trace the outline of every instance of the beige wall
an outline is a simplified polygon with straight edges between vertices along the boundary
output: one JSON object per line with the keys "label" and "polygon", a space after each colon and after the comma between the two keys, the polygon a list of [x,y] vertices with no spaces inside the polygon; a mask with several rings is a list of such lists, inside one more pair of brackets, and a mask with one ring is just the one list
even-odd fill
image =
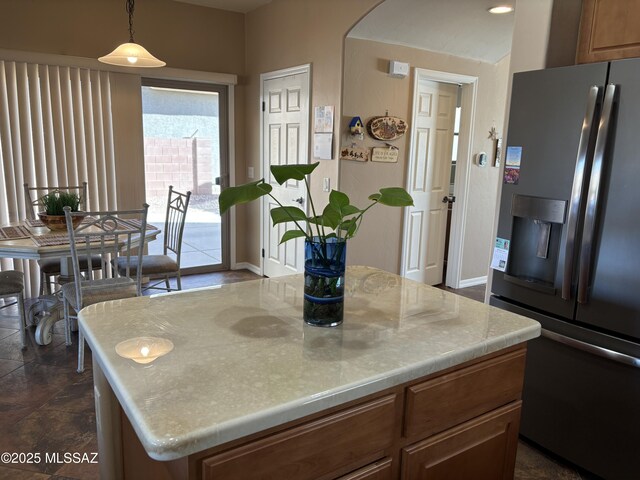
{"label": "beige wall", "polygon": [[[107,54],[120,44],[128,40],[128,21],[124,0],[3,0],[0,4],[0,16],[2,23],[0,30],[0,48],[94,58]],[[244,69],[244,14],[207,8],[169,0],[137,0],[135,4],[134,21],[134,39],[156,56],[167,62],[168,67],[223,73],[241,73]]]}
{"label": "beige wall", "polygon": [[[124,0],[3,0],[0,4],[0,17],[2,24],[0,31],[0,49],[82,57],[94,59],[108,53],[118,45],[128,40],[128,21]],[[171,0],[139,0],[135,2],[134,23],[134,38],[152,53],[166,62],[169,68],[241,75],[244,71],[244,14],[196,6]],[[140,98],[127,98],[128,92],[140,90],[140,69],[133,74],[119,73],[113,77],[112,85],[114,90],[114,115],[119,115],[127,121],[117,125],[114,134],[118,184],[126,187],[119,189],[119,208],[133,208],[139,206],[144,199],[144,173]],[[236,93],[235,103],[236,155],[242,155],[244,123],[242,98]],[[163,71],[154,69],[154,73]]]}
{"label": "beige wall", "polygon": [[[310,106],[333,105],[340,111],[341,96],[343,39],[352,26],[381,0],[276,0],[246,15],[246,56],[247,74],[242,84],[245,95],[246,141],[244,158],[238,158],[236,182],[246,183],[246,167],[253,166],[256,172],[260,172],[260,121],[259,108],[260,74],[304,64],[312,64],[311,95]],[[257,201],[237,209],[238,229],[237,259],[260,266],[260,255],[259,206]],[[334,160],[323,160],[313,176],[312,192],[318,204],[324,205],[328,194],[321,192],[321,177],[329,177],[334,187],[338,179],[337,146],[334,141]],[[335,120],[335,135],[339,128],[339,120]]]}
{"label": "beige wall", "polygon": [[[471,153],[492,152],[492,142],[488,137],[489,129],[494,125],[500,134],[503,130],[504,107],[509,62],[508,57],[495,65],[411,48],[350,38],[346,41],[343,133],[350,118],[358,114],[365,122],[370,117],[388,112],[410,122],[412,115],[413,67],[478,77],[478,86],[474,131]],[[479,167],[473,163],[470,167],[470,186],[467,203],[468,207],[462,263],[462,280],[485,276],[488,257],[486,246],[492,232],[499,169],[491,166]],[[378,267],[399,274],[401,262],[402,234],[402,210],[376,206],[365,219],[357,236],[350,241],[348,259],[350,264],[364,264]],[[368,195],[385,186],[405,186],[407,174],[409,134],[394,142],[400,150],[400,161],[396,164],[364,163],[348,161],[341,161],[341,188],[359,206],[364,206]],[[387,73],[389,59],[408,62],[412,67],[410,76],[403,79],[390,77]],[[382,144],[366,135],[364,144],[369,147]],[[349,141],[343,134],[343,141]]]}
{"label": "beige wall", "polygon": [[[276,0],[246,15],[166,0],[137,0],[134,18],[135,39],[173,68],[239,74],[240,81],[236,90],[234,119],[235,125],[236,183],[246,182],[246,166],[254,166],[259,172],[259,74],[306,63],[312,63],[311,105],[335,105],[337,117],[341,111],[343,38],[352,26],[382,0]],[[122,0],[3,0],[0,4],[0,49],[18,50],[95,58],[108,52],[127,39],[127,18]],[[549,24],[544,22],[553,0],[529,0],[520,4],[516,17],[516,34],[534,49],[537,61],[539,49],[535,49],[540,32],[548,36]],[[238,210],[237,259],[259,265],[259,210],[256,204]],[[377,241],[376,252],[387,253],[386,240],[392,240],[390,250],[392,262],[384,268],[397,271],[399,263],[399,220],[397,216],[382,237],[361,232],[359,242],[366,243],[365,238]],[[323,161],[315,178],[314,191],[319,189],[319,179],[325,176],[331,178],[334,188],[338,179],[338,160]],[[478,175],[474,167],[472,182],[478,193],[486,193],[482,186],[493,174],[489,169]],[[424,63],[424,68],[447,70],[452,58],[443,55],[440,61]],[[485,127],[476,130],[475,146],[488,151]],[[531,66],[530,51],[523,49],[514,56]],[[334,159],[337,153],[340,136],[340,119],[336,118]],[[361,244],[350,246],[350,259],[358,260]],[[410,108],[409,94],[402,93],[401,107],[407,112]],[[531,11],[542,11],[542,24],[538,26],[538,16],[525,20]],[[384,180],[387,185],[393,177],[404,181],[403,175],[395,173]],[[473,266],[463,275],[472,277],[477,274]],[[537,34],[528,39],[531,27],[533,23]],[[379,224],[375,219],[367,218],[364,224]],[[457,73],[473,74],[461,66]],[[500,116],[496,116],[495,126],[500,131]],[[314,192],[324,199],[326,194]]]}

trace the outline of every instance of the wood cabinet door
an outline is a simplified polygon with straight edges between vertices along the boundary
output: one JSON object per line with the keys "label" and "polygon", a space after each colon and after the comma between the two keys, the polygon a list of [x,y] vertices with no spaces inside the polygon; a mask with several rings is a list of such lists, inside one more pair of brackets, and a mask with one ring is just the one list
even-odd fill
{"label": "wood cabinet door", "polygon": [[604,0],[583,0],[583,7],[580,26],[580,31],[577,52],[577,63],[586,63],[613,60],[640,56],[640,30],[638,26],[640,22],[640,2],[636,1]]}
{"label": "wood cabinet door", "polygon": [[513,479],[518,436],[521,402],[518,401],[403,449],[402,454],[402,479],[411,480],[441,480],[448,479],[501,480]]}

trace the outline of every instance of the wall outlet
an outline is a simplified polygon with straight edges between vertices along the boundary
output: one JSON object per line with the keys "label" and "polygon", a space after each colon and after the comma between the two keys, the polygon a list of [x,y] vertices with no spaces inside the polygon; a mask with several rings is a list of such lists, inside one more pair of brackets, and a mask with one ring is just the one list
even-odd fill
{"label": "wall outlet", "polygon": [[249,179],[253,179],[254,177],[254,167],[248,167],[247,170],[247,178]]}
{"label": "wall outlet", "polygon": [[328,177],[324,177],[323,180],[323,191],[326,192],[330,192],[331,188],[330,187],[330,178]]}

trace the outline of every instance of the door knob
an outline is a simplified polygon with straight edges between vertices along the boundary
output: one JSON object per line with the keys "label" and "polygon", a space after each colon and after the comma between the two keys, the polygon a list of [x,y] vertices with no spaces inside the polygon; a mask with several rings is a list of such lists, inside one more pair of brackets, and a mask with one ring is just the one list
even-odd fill
{"label": "door knob", "polygon": [[442,203],[449,203],[451,204],[455,202],[456,201],[456,197],[454,195],[450,195],[448,196],[444,196],[442,200]]}
{"label": "door knob", "polygon": [[303,197],[300,197],[296,199],[291,200],[298,203],[301,205],[303,205],[304,201]]}

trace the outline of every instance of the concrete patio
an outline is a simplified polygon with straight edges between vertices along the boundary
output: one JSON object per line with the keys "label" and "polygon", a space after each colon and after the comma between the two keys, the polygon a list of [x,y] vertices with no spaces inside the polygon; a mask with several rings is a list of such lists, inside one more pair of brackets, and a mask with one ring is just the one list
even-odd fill
{"label": "concrete patio", "polygon": [[[221,220],[218,207],[218,195],[192,195],[188,209],[186,222],[183,237],[181,267],[186,268],[207,265],[218,264],[222,262],[221,242]],[[146,199],[150,206],[148,217],[148,222],[163,230],[166,213],[166,196]],[[163,248],[163,233],[154,242],[149,243],[149,254],[162,254]]]}

